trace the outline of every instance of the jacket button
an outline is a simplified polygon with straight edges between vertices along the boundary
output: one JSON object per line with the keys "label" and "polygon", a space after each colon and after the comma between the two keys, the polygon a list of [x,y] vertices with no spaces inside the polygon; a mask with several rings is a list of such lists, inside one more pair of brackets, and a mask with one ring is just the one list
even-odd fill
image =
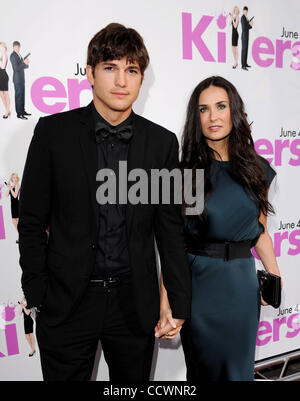
{"label": "jacket button", "polygon": [[91,244],[91,248],[94,249],[96,248],[95,244]]}

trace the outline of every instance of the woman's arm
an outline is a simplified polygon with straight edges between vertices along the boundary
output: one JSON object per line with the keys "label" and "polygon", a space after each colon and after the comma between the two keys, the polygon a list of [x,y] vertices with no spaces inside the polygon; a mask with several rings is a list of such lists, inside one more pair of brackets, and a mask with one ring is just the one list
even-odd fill
{"label": "woman's arm", "polygon": [[263,264],[266,271],[275,275],[280,276],[280,273],[276,258],[272,241],[267,229],[267,217],[261,212],[259,220],[263,225],[265,230],[260,236],[254,248],[256,252],[260,258]]}
{"label": "woman's arm", "polygon": [[27,314],[25,315],[30,315],[31,311],[25,307],[24,308],[24,312]]}
{"label": "woman's arm", "polygon": [[[259,221],[263,224],[264,228],[264,232],[260,236],[254,248],[257,254],[260,258],[266,271],[277,276],[281,276],[277,262],[273,245],[272,241],[267,229],[267,217],[261,212],[259,217]],[[261,301],[264,306],[268,305],[268,303],[264,301],[261,296]],[[283,287],[283,283],[281,278],[281,288]]]}
{"label": "woman's arm", "polygon": [[182,319],[174,319],[172,316],[172,311],[170,306],[166,289],[163,282],[162,272],[160,278],[160,319],[155,329],[155,337],[162,337],[170,339],[174,338],[180,332],[182,325],[185,321]]}
{"label": "woman's arm", "polygon": [[14,198],[17,198],[18,196],[20,187],[19,184],[16,184],[15,189],[15,191],[12,191],[11,189],[11,193]]}
{"label": "woman's arm", "polygon": [[5,68],[7,56],[5,59],[5,55],[1,58],[0,59],[0,66],[3,70]]}

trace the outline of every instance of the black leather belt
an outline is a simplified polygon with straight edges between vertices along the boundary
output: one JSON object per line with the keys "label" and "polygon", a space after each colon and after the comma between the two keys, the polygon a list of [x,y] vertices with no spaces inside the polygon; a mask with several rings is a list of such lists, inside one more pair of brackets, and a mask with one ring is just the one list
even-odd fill
{"label": "black leather belt", "polygon": [[89,286],[98,287],[109,288],[113,288],[118,286],[122,283],[127,282],[130,280],[131,276],[131,274],[125,274],[120,276],[114,277],[109,277],[102,279],[103,278],[99,279],[93,278],[89,281]]}
{"label": "black leather belt", "polygon": [[237,242],[231,242],[227,241],[223,242],[207,242],[187,241],[187,252],[191,253],[195,255],[205,256],[219,258],[223,258],[225,262],[232,259],[241,258],[248,258],[252,256],[251,249],[253,245],[253,240]]}

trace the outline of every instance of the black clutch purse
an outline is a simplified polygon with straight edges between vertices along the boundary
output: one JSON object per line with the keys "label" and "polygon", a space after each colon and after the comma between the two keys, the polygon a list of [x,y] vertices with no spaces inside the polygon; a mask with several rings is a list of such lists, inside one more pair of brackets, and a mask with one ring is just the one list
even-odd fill
{"label": "black clutch purse", "polygon": [[267,272],[263,270],[257,270],[257,274],[259,285],[262,297],[267,303],[275,308],[279,308],[281,301],[281,277],[275,275]]}

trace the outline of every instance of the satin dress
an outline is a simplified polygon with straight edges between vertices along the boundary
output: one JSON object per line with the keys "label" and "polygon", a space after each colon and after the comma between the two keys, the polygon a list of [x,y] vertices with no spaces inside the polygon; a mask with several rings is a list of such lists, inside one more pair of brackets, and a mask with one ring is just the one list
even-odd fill
{"label": "satin dress", "polygon": [[[191,319],[185,323],[181,333],[182,342],[187,368],[187,379],[197,381],[252,381],[254,377],[254,367],[256,336],[260,313],[260,295],[255,266],[254,257],[233,259],[226,262],[223,258],[215,258],[188,253],[188,257],[192,276],[192,308]],[[258,221],[259,209],[256,201],[252,199],[250,193],[234,178],[231,168],[231,162],[222,162],[213,160],[211,173],[212,191],[206,202],[205,208],[207,216],[207,222],[203,225],[198,216],[189,216],[186,225],[187,236],[207,241],[230,241],[237,242],[251,240],[255,243],[264,229],[263,225]],[[265,159],[261,159],[268,187],[276,174]]]}

